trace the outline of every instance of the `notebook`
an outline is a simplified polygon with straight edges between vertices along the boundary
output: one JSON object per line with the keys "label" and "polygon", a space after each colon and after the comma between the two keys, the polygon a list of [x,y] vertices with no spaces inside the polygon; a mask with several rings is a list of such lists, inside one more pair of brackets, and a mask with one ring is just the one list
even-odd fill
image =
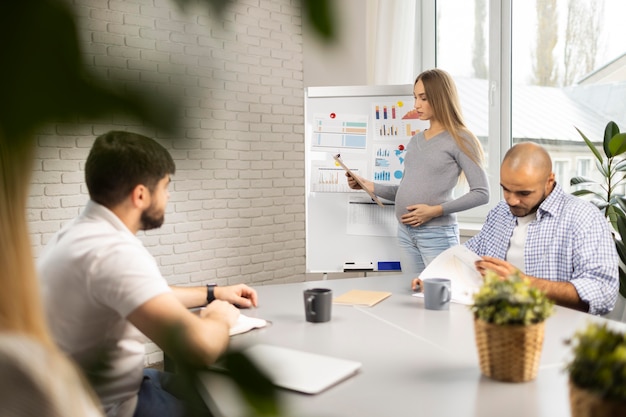
{"label": "notebook", "polygon": [[391,292],[374,291],[360,290],[351,290],[339,296],[334,299],[333,303],[339,304],[360,305],[364,305],[370,307],[378,303],[391,295]]}
{"label": "notebook", "polygon": [[342,381],[356,374],[362,366],[360,362],[276,346],[264,344],[258,344],[245,349],[244,353],[255,362],[260,369],[266,373],[276,386],[290,390],[308,394],[317,394]]}

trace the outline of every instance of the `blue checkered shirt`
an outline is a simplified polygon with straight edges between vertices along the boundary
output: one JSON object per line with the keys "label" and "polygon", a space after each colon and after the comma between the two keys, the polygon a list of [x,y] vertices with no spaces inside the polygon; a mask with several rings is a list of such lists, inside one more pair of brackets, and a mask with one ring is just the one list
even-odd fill
{"label": "blue checkered shirt", "polygon": [[[568,281],[573,284],[582,300],[588,303],[590,313],[599,315],[609,313],[616,303],[619,286],[618,257],[609,224],[600,210],[592,204],[580,198],[565,193],[557,183],[555,188],[541,204],[537,211],[537,219],[529,224],[524,253],[525,273],[532,276],[555,281]],[[495,208],[490,211],[480,232],[464,245],[479,255],[505,259],[513,231],[517,224],[517,219],[511,212],[505,201],[501,201]]]}

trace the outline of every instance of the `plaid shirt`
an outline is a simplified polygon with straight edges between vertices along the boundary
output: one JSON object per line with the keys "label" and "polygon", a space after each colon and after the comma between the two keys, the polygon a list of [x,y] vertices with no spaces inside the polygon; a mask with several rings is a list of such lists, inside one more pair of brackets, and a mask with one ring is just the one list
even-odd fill
{"label": "plaid shirt", "polygon": [[[589,304],[589,314],[605,314],[612,310],[617,299],[619,284],[618,265],[619,261],[609,224],[599,209],[592,204],[580,198],[565,193],[557,183],[554,189],[538,208],[536,220],[529,224],[524,254],[527,275],[555,281],[569,281],[574,285],[580,298]],[[466,243],[466,247],[481,256],[490,256],[501,259],[505,259],[513,231],[517,224],[517,219],[511,212],[506,202],[502,201],[490,211],[480,232]]]}

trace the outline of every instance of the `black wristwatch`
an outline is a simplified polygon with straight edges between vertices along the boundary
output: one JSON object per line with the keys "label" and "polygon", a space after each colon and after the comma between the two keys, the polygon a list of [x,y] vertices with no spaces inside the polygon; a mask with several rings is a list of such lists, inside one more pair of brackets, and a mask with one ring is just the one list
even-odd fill
{"label": "black wristwatch", "polygon": [[206,285],[207,289],[207,294],[206,301],[207,299],[207,304],[209,304],[216,299],[214,293],[214,287],[218,286],[216,285],[218,284],[208,284]]}

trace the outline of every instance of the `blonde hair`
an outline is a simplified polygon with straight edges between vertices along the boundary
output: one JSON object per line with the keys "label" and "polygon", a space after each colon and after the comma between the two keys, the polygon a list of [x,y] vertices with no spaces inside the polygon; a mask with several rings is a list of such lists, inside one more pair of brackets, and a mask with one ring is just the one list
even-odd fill
{"label": "blonde hair", "polygon": [[423,84],[426,97],[434,114],[435,119],[441,124],[443,128],[451,134],[460,149],[464,153],[473,161],[478,165],[482,166],[484,159],[484,155],[482,147],[476,136],[466,127],[462,114],[458,93],[453,79],[447,72],[440,69],[431,69],[423,72],[417,76],[414,85],[421,80]]}
{"label": "blonde hair", "polygon": [[[60,407],[65,411],[58,414],[66,417],[84,415],[102,415],[102,410],[96,397],[82,373],[59,349],[53,341],[46,322],[33,258],[26,216],[26,203],[29,190],[34,142],[31,137],[6,139],[0,131],[0,266],[0,334],[4,339],[1,366],[4,371],[23,377],[20,381],[32,381],[25,385],[32,388],[32,392],[6,396],[9,391],[5,389],[4,406],[15,406],[19,409],[33,409],[48,404],[63,404],[67,393],[72,392],[77,402]],[[47,385],[34,382],[41,381],[41,375],[32,372],[32,368],[19,366],[20,354],[28,356],[28,352],[37,352],[37,357],[29,357],[31,361],[44,359],[46,372],[53,372],[57,386],[46,389],[47,397],[40,396],[40,387]],[[36,394],[35,400],[26,401],[23,394]],[[45,415],[57,415],[50,412]]]}
{"label": "blonde hair", "polygon": [[11,143],[0,136],[0,264],[2,268],[0,272],[0,280],[2,291],[0,291],[0,331],[11,331],[31,336],[49,348],[55,347],[45,322],[35,269],[26,217],[26,203],[29,189],[32,164],[33,146],[29,138],[22,140],[13,138]]}

